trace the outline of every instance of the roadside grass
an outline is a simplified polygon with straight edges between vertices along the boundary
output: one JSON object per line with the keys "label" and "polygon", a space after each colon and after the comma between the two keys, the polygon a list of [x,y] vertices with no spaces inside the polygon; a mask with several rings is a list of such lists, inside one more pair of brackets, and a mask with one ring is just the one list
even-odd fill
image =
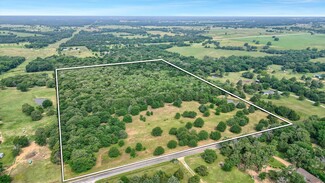
{"label": "roadside grass", "polygon": [[325,109],[319,106],[314,106],[311,102],[305,101],[301,101],[296,98],[292,96],[288,96],[290,97],[282,97],[278,100],[274,99],[266,99],[266,98],[263,100],[270,101],[274,104],[280,106],[285,106],[290,108],[294,110],[299,114],[301,118],[300,121],[301,121],[308,118],[309,116],[313,115],[317,115],[320,117],[325,117]]}
{"label": "roadside grass", "polygon": [[12,183],[24,183],[28,182],[33,183],[45,183],[43,182],[52,183],[57,183],[61,182],[61,180],[60,165],[56,165],[51,162],[50,159],[41,159],[43,160],[34,161],[32,164],[24,163],[19,164],[11,173],[11,175],[15,175],[13,177]]}
{"label": "roadside grass", "polygon": [[262,45],[266,45],[266,43],[270,41],[272,44],[271,48],[278,49],[305,49],[308,47],[314,48],[323,49],[325,48],[325,35],[321,34],[318,34],[312,35],[309,33],[302,33],[298,34],[295,34],[279,35],[280,40],[275,42],[271,35],[269,36],[257,36],[253,37],[243,38],[234,39],[234,40],[243,42],[244,43],[254,44],[253,40],[259,41],[261,46]]}
{"label": "roadside grass", "polygon": [[208,176],[202,177],[201,178],[204,182],[225,183],[253,183],[254,181],[249,175],[239,170],[238,168],[234,167],[230,172],[226,172],[221,169],[220,163],[224,162],[225,158],[225,157],[220,154],[218,150],[217,152],[217,159],[214,163],[210,164],[208,164],[201,158],[200,154],[198,154],[191,156],[185,157],[186,162],[191,168],[193,170],[197,167],[201,165],[203,165],[207,166],[209,172]]}
{"label": "roadside grass", "polygon": [[[65,165],[65,176],[69,178],[98,171],[123,165],[143,160],[154,157],[153,152],[157,146],[162,146],[165,150],[164,154],[168,154],[190,148],[186,146],[179,146],[174,149],[168,149],[167,146],[168,141],[173,140],[177,141],[176,136],[167,134],[172,127],[178,128],[185,126],[187,122],[194,122],[195,119],[185,118],[181,117],[178,121],[174,117],[177,112],[181,113],[185,110],[197,112],[197,118],[202,117],[205,122],[204,126],[201,128],[192,127],[198,132],[201,130],[205,130],[209,133],[214,130],[220,121],[224,121],[232,117],[236,114],[237,110],[227,113],[221,113],[221,115],[214,115],[215,109],[210,109],[210,117],[203,117],[203,114],[197,108],[201,105],[197,102],[191,101],[193,102],[183,102],[181,108],[175,107],[170,104],[165,104],[165,107],[154,109],[149,109],[149,111],[153,111],[153,116],[147,116],[145,115],[146,111],[139,113],[147,118],[145,122],[139,120],[139,115],[133,117],[133,123],[126,123],[126,132],[128,133],[128,137],[125,141],[125,145],[120,148],[121,156],[114,158],[109,158],[108,153],[109,148],[101,148],[95,155],[97,158],[97,162],[95,167],[88,171],[80,174],[74,173],[68,165]],[[255,126],[259,121],[259,120],[267,117],[267,114],[258,110],[248,116],[250,120],[248,124],[242,128],[242,134],[235,134],[229,131],[229,127],[227,127],[226,131],[221,133],[222,136],[220,140],[250,133],[255,131]],[[123,151],[129,146],[135,149],[136,143],[142,143],[146,149],[140,152],[137,152],[137,156],[131,159],[130,155]],[[158,126],[162,128],[163,132],[162,136],[154,137],[151,134],[152,129]],[[215,142],[214,140],[210,139],[198,142],[198,146]]]}
{"label": "roadside grass", "polygon": [[103,179],[95,182],[98,183],[108,183],[106,182],[113,183],[119,183],[119,181],[122,176],[126,176],[129,178],[135,176],[141,176],[147,174],[145,175],[151,176],[157,172],[158,171],[163,171],[167,173],[167,175],[171,175],[175,172],[180,168],[184,173],[184,179],[180,181],[182,182],[180,183],[187,183],[187,181],[191,176],[191,174],[184,168],[180,162],[176,163],[169,162],[166,162],[143,168],[139,169],[129,172],[118,175],[108,178]]}
{"label": "roadside grass", "polygon": [[269,54],[264,53],[260,52],[253,52],[234,50],[225,50],[210,48],[205,48],[200,44],[192,44],[191,46],[179,47],[175,46],[171,48],[167,49],[167,51],[174,52],[178,53],[185,56],[193,56],[200,59],[204,58],[206,56],[218,58],[221,57],[228,57],[233,55],[236,56],[250,56],[257,57],[269,55]]}

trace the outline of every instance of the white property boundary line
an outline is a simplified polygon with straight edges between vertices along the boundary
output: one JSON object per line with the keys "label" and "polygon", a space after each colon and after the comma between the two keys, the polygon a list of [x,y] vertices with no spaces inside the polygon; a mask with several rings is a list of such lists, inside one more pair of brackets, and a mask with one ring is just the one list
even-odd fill
{"label": "white property boundary line", "polygon": [[226,142],[231,141],[245,137],[254,135],[258,134],[293,125],[291,122],[268,111],[256,105],[251,102],[241,98],[238,96],[216,85],[197,76],[163,59],[154,59],[152,60],[147,60],[127,62],[115,63],[106,64],[102,64],[86,66],[82,66],[62,68],[55,69],[56,85],[57,108],[58,116],[59,138],[60,149],[61,167],[61,177],[63,182],[76,180],[94,175],[105,173],[115,169],[133,165],[140,162],[144,162],[156,159],[157,157],[151,158],[120,166],[88,174],[68,179],[64,179],[64,168],[63,155],[62,140],[62,136],[60,116],[59,90],[58,81],[58,71],[67,70],[90,68],[110,66],[123,65],[140,63],[155,62],[163,62],[177,69],[186,73],[191,76],[195,77],[195,78],[228,94],[244,102],[257,108],[262,111],[279,119],[289,124],[279,126],[264,130],[256,132],[251,133],[244,135],[223,140],[208,144],[173,153],[160,156],[158,158],[165,157],[182,152],[186,152],[202,148],[203,147],[207,147],[213,145],[215,145]]}

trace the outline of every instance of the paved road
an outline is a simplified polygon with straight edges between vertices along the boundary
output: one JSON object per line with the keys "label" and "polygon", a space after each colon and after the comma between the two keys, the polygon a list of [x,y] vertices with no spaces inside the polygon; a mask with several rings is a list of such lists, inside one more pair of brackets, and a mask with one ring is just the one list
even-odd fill
{"label": "paved road", "polygon": [[[165,155],[142,161],[141,161],[134,163],[103,171],[88,175],[87,177],[79,178],[81,179],[73,180],[72,180],[68,182],[79,183],[94,183],[95,181],[109,177],[123,173],[124,173],[138,169],[157,164],[187,156],[198,154],[202,152],[207,149],[217,149],[221,148],[220,142],[214,142],[216,143],[201,146],[192,148],[187,150],[180,151],[175,153]],[[258,133],[251,136],[258,137],[262,135],[262,133]],[[239,139],[235,139],[232,141],[236,141]]]}

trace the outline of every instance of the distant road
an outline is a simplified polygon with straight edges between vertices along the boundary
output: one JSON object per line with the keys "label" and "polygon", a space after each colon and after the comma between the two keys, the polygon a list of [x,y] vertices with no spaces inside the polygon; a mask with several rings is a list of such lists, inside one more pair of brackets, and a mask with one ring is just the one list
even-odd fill
{"label": "distant road", "polygon": [[[165,155],[150,159],[141,161],[111,169],[100,172],[95,173],[83,178],[80,178],[76,180],[69,181],[69,182],[78,183],[93,183],[99,180],[116,175],[128,172],[142,168],[169,161],[183,157],[198,154],[202,152],[207,149],[217,149],[221,148],[220,141],[214,143],[197,147],[170,154]],[[253,135],[251,135],[257,137],[261,136],[262,133],[258,133]],[[239,139],[234,139],[234,141],[238,140]]]}

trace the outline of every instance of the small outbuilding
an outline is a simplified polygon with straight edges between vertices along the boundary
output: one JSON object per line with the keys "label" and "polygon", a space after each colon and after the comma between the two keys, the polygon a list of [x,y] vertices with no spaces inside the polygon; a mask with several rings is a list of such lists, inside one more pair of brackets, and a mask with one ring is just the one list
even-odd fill
{"label": "small outbuilding", "polygon": [[297,171],[298,174],[302,175],[307,183],[323,183],[322,181],[313,175],[309,173],[309,172],[302,168],[298,168]]}
{"label": "small outbuilding", "polygon": [[1,160],[4,156],[4,153],[0,152],[0,158]]}

